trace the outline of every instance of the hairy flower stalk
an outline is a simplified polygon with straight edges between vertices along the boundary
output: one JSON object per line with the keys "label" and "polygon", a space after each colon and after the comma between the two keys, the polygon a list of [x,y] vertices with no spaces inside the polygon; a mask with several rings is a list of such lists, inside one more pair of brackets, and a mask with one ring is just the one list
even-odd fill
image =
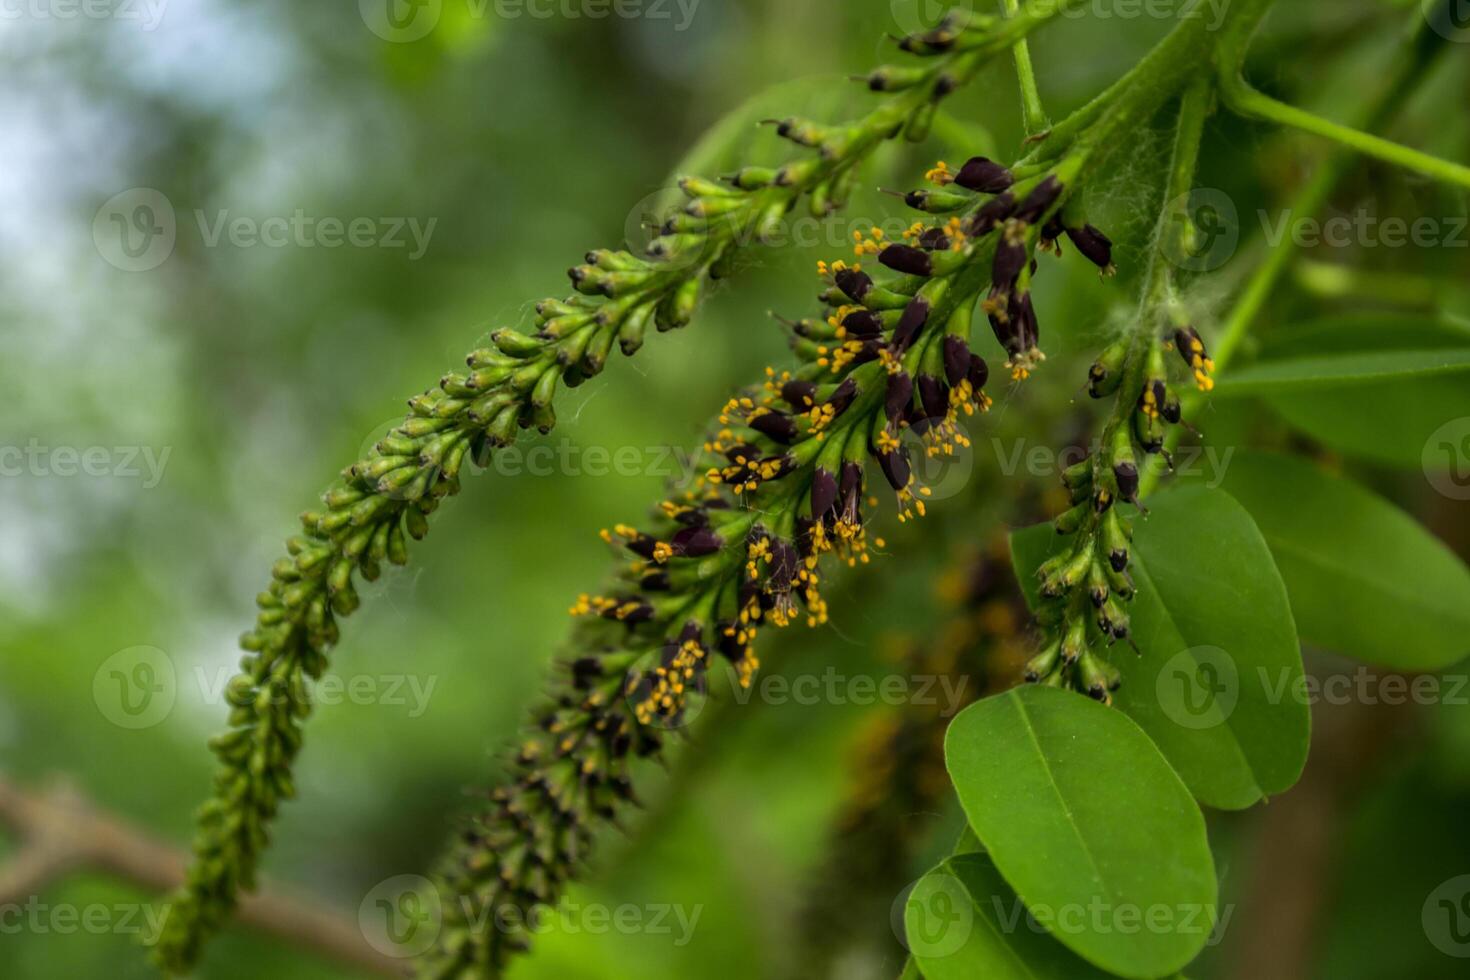
{"label": "hairy flower stalk", "polygon": [[[1183,308],[1176,295],[1172,269],[1157,253],[1168,247],[1186,246],[1195,229],[1187,221],[1168,227],[1166,214],[1157,233],[1160,238],[1145,287],[1136,331],[1109,346],[1089,369],[1088,391],[1095,398],[1114,397],[1114,408],[1103,428],[1098,451],[1063,472],[1062,481],[1071,498],[1071,507],[1053,522],[1059,534],[1073,536],[1071,547],[1049,559],[1038,570],[1042,603],[1037,615],[1051,638],[1026,666],[1027,682],[1072,687],[1106,703],[1120,683],[1120,673],[1102,652],[1117,642],[1130,639],[1126,604],[1135,594],[1129,572],[1133,519],[1123,513],[1126,503],[1140,508],[1140,459],[1153,454],[1167,459],[1165,427],[1181,424],[1181,402],[1170,381],[1165,354],[1172,346],[1200,391],[1211,390],[1214,365],[1198,332],[1184,321]],[[1192,186],[1204,121],[1209,109],[1210,90],[1204,75],[1192,81],[1181,98],[1172,162],[1165,200],[1173,200]],[[1168,338],[1159,335],[1159,322],[1167,324]],[[1165,235],[1179,235],[1180,242],[1164,243]]]}
{"label": "hairy flower stalk", "polygon": [[[688,203],[661,226],[646,255],[599,249],[570,272],[576,295],[538,303],[536,332],[496,331],[491,346],[470,353],[466,367],[409,401],[410,415],[323,495],[323,508],[301,514],[302,534],[287,541],[288,554],[275,564],[270,587],[259,595],[256,627],[242,637],[241,673],[229,685],[230,729],[210,743],[219,760],[213,797],[200,810],[195,862],[156,942],[156,958],[170,973],[186,972],[198,958],[204,942],[228,918],[241,888],[253,888],[258,860],[268,843],[268,826],[281,801],[295,795],[290,766],[302,743],[301,726],[310,709],[306,681],[320,676],[339,637],[338,619],[357,609],[356,579],[376,580],[384,563],[405,564],[411,539],[422,539],[440,502],[458,492],[467,461],[480,462],[529,426],[546,433],[556,423],[553,402],[559,386],[574,386],[602,371],[615,343],[625,355],[637,351],[650,327],[664,331],[689,324],[706,283],[727,273],[737,249],[768,237],[804,195],[820,215],[840,205],[856,181],[856,167],[882,142],[900,135],[922,139],[939,101],[972,78],[981,66],[1079,0],[1037,0],[1007,20],[957,12],[934,29],[901,39],[900,48],[920,61],[879,68],[866,77],[871,90],[893,94],[867,116],[849,125],[828,126],[795,118],[776,122],[780,135],[814,152],[775,170],[745,168],[720,183],[692,177],[680,182]],[[757,484],[776,475],[768,464],[751,471]],[[829,393],[821,408],[837,415]],[[812,420],[791,435],[812,434]]]}
{"label": "hairy flower stalk", "polygon": [[[977,157],[953,173],[943,164],[929,172],[931,187],[905,195],[909,204],[932,218],[913,225],[897,243],[859,234],[854,258],[875,255],[887,271],[872,275],[855,262],[819,263],[826,316],[788,323],[798,364],[726,403],[702,450],[709,469],[687,495],[663,502],[649,527],[617,526],[603,537],[629,555],[614,591],[580,597],[571,611],[592,621],[550,701],[534,714],[507,784],[492,793],[488,807],[472,818],[445,865],[441,944],[422,964],[425,978],[495,976],[527,942],[534,907],[554,900],[587,854],[596,830],[633,799],[632,760],[660,753],[668,729],[681,727],[707,688],[714,659],[725,660],[736,684],[749,685],[759,665],[753,644],[762,628],[826,623],[824,558],[856,566],[884,542],[869,538],[870,472],[875,467],[893,495],[900,522],[924,514],[928,489],[917,484],[905,436],[916,438],[924,453],[940,455],[964,443],[961,419],[989,407],[987,362],[970,348],[975,317],[987,316],[1017,379],[1040,359],[1029,284],[1038,267],[1033,253],[1070,229],[1064,211],[1084,161],[1070,158],[1054,172],[1018,183],[1005,166]],[[1106,268],[1111,257],[1096,249],[1090,258]]]}

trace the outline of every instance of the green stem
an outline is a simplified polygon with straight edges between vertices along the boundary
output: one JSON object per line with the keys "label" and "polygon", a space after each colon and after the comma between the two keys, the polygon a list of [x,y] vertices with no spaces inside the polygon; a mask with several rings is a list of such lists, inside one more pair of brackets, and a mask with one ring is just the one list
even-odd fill
{"label": "green stem", "polygon": [[[1028,42],[1021,40],[1013,48],[1016,69],[1022,98],[1024,126],[1028,137],[1044,132],[1048,125],[1048,119],[1040,99],[1034,69],[1029,52]],[[1019,0],[1003,0],[1006,15],[1013,19],[1019,11]]]}
{"label": "green stem", "polygon": [[[1272,248],[1250,279],[1226,320],[1221,332],[1211,347],[1217,373],[1224,370],[1236,353],[1296,254],[1295,247],[1288,236]],[[1445,48],[1443,38],[1422,23],[1409,45],[1409,51],[1390,85],[1362,116],[1362,125],[1369,129],[1382,127],[1391,119],[1408,95],[1421,83]],[[1319,212],[1355,160],[1349,153],[1339,150],[1320,165],[1312,178],[1288,208],[1288,221]],[[1157,467],[1148,467],[1142,475],[1141,495],[1146,496],[1154,489],[1163,475]],[[1185,416],[1192,417],[1204,399],[1202,393],[1193,390],[1182,397]],[[1172,428],[1166,438],[1166,448],[1172,451],[1179,443],[1182,433],[1178,428]]]}
{"label": "green stem", "polygon": [[1256,118],[1294,128],[1326,138],[1364,154],[1444,182],[1470,189],[1470,168],[1329,120],[1272,98],[1251,87],[1240,75],[1231,70],[1221,72],[1220,82],[1223,100],[1230,109],[1240,115]]}

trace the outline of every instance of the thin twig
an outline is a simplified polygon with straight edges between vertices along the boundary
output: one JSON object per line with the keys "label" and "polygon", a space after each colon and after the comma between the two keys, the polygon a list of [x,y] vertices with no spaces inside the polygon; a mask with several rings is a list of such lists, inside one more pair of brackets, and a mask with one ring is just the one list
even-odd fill
{"label": "thin twig", "polygon": [[[17,850],[0,868],[0,907],[25,903],[48,885],[72,872],[84,869],[106,872],[156,892],[168,893],[184,884],[187,854],[119,818],[96,809],[71,783],[56,779],[39,792],[25,790],[0,773],[0,820],[20,838]],[[239,918],[244,924],[317,954],[379,976],[402,977],[406,971],[405,962],[385,955],[370,946],[353,920],[269,884],[241,901]]]}

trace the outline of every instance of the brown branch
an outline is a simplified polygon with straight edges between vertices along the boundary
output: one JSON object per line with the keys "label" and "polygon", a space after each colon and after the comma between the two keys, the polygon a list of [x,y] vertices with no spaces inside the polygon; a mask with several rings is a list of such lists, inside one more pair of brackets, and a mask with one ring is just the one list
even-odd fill
{"label": "brown branch", "polygon": [[[0,819],[21,838],[16,851],[0,869],[0,907],[25,902],[47,884],[83,868],[109,873],[154,891],[168,893],[185,883],[187,854],[116,817],[97,810],[68,782],[58,779],[39,792],[26,791],[0,773]],[[255,893],[242,897],[236,917],[243,924],[317,954],[381,977],[403,977],[407,970],[405,961],[384,955],[369,944],[353,920],[267,883]]]}

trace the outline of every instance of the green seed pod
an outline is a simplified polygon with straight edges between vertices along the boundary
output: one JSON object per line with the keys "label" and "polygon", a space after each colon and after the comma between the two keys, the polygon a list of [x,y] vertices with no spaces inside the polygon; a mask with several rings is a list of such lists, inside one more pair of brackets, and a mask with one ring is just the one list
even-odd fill
{"label": "green seed pod", "polygon": [[748,205],[748,199],[742,196],[725,196],[723,197],[708,197],[698,198],[685,205],[683,209],[684,213],[693,217],[706,219],[730,214]]}
{"label": "green seed pod", "polygon": [[1116,508],[1108,511],[1102,518],[1100,538],[1102,546],[1106,552],[1110,567],[1117,572],[1124,572],[1129,561],[1130,537]]}
{"label": "green seed pod", "polygon": [[486,434],[492,445],[497,446],[507,446],[514,440],[517,422],[520,412],[520,405],[511,405],[501,410],[486,428]]}
{"label": "green seed pod", "polygon": [[832,199],[832,182],[822,182],[809,193],[809,213],[815,218],[821,218],[836,210],[837,206]]}
{"label": "green seed pod", "polygon": [[776,124],[778,135],[805,147],[816,147],[828,138],[831,130],[812,121],[795,117],[789,117],[781,120],[765,120],[766,124]]}
{"label": "green seed pod", "polygon": [[391,433],[375,443],[374,450],[382,455],[416,455],[419,450],[419,441]]}
{"label": "green seed pod", "polygon": [[1121,675],[1117,668],[1089,652],[1080,659],[1077,665],[1077,676],[1085,692],[1097,701],[1109,701],[1109,692],[1121,685]]}
{"label": "green seed pod", "polygon": [[451,419],[458,415],[468,407],[470,402],[464,399],[443,398],[434,403],[432,410],[435,417]]}
{"label": "green seed pod", "polygon": [[1119,600],[1110,595],[1098,611],[1097,623],[1102,632],[1120,640],[1128,635],[1130,623],[1129,617]]}
{"label": "green seed pod", "polygon": [[1093,560],[1094,551],[1091,542],[1087,542],[1068,557],[1067,563],[1062,570],[1059,579],[1064,591],[1069,591],[1079,586],[1085,579]]}
{"label": "green seed pod", "polygon": [[471,403],[465,414],[469,421],[478,426],[483,426],[487,424],[504,408],[519,402],[519,397],[512,391],[503,389],[488,394]]}
{"label": "green seed pod", "polygon": [[[334,533],[345,527],[350,523],[351,515],[351,507],[345,507],[323,515],[318,516],[314,524],[308,525],[312,530],[329,535]],[[313,515],[303,514],[303,523],[306,524],[306,518]]]}
{"label": "green seed pod", "polygon": [[449,427],[454,424],[453,420],[426,418],[410,418],[399,426],[399,431],[411,438],[417,438],[435,433]]}
{"label": "green seed pod", "polygon": [[417,464],[419,458],[415,456],[389,456],[366,459],[355,464],[351,469],[353,474],[356,478],[370,485],[385,475],[403,467]]}
{"label": "green seed pod", "polygon": [[974,195],[943,190],[921,189],[910,192],[904,196],[905,203],[911,208],[928,214],[948,214],[961,210],[974,202]]}
{"label": "green seed pod", "polygon": [[350,616],[360,605],[360,599],[354,588],[349,581],[346,587],[332,595],[332,608],[339,616]]}
{"label": "green seed pod", "polygon": [[509,380],[510,387],[517,392],[530,392],[550,369],[550,364],[539,360],[528,364],[515,373]]}
{"label": "green seed pod", "polygon": [[1162,420],[1156,415],[1149,414],[1142,409],[1137,409],[1132,416],[1132,422],[1135,436],[1140,447],[1146,452],[1152,454],[1160,453],[1164,446],[1164,432]]}
{"label": "green seed pod", "polygon": [[1051,675],[1055,670],[1059,662],[1061,645],[1060,640],[1054,640],[1026,663],[1023,676],[1028,683],[1037,683]]}
{"label": "green seed pod", "polygon": [[1115,393],[1121,384],[1127,351],[1127,341],[1118,341],[1106,348],[1089,370],[1089,393],[1094,398],[1103,398]]}
{"label": "green seed pod", "polygon": [[1131,600],[1136,592],[1131,578],[1126,571],[1115,571],[1110,564],[1104,564],[1104,568],[1111,590],[1125,601]]}
{"label": "green seed pod", "polygon": [[653,316],[657,304],[650,302],[637,307],[622,320],[617,335],[618,343],[624,355],[631,356],[643,345],[647,327]]}
{"label": "green seed pod", "polygon": [[1076,490],[1080,488],[1090,489],[1092,481],[1094,463],[1093,458],[1090,456],[1080,462],[1066,468],[1061,475],[1061,481],[1063,486],[1071,490]]}
{"label": "green seed pod", "polygon": [[679,177],[678,186],[690,198],[717,197],[738,197],[737,191],[723,185],[699,176],[690,176]]}
{"label": "green seed pod", "polygon": [[553,405],[549,402],[543,406],[532,406],[531,422],[541,434],[548,434],[555,426],[556,417]]}
{"label": "green seed pod", "polygon": [[368,558],[376,562],[380,562],[386,559],[387,549],[387,543],[390,525],[397,522],[386,521],[378,525],[370,541],[367,553]]}
{"label": "green seed pod", "polygon": [[777,180],[777,170],[773,168],[746,166],[726,179],[736,187],[745,190],[758,190],[769,186]]}
{"label": "green seed pod", "polygon": [[422,540],[428,532],[428,526],[426,517],[423,511],[417,507],[410,507],[405,510],[404,517],[404,523],[407,533],[416,540]]}
{"label": "green seed pod", "polygon": [[1111,584],[1106,569],[1105,563],[1094,558],[1088,572],[1088,594],[1095,607],[1101,607],[1107,599],[1111,591]]}
{"label": "green seed pod", "polygon": [[700,293],[700,278],[692,277],[681,284],[676,290],[669,294],[660,302],[656,311],[656,321],[657,329],[662,332],[687,326],[691,321],[697,306]]}
{"label": "green seed pod", "polygon": [[553,318],[584,312],[583,307],[553,298],[548,298],[537,303],[535,308],[538,322],[543,324]]}
{"label": "green seed pod", "polygon": [[902,311],[914,298],[913,292],[905,293],[883,286],[875,285],[864,294],[863,304],[872,310],[885,312],[892,310]]}
{"label": "green seed pod", "polygon": [[559,372],[552,370],[547,370],[540,376],[531,392],[530,403],[533,408],[540,408],[550,405],[554,396],[556,385],[560,377]]}
{"label": "green seed pod", "polygon": [[395,521],[388,525],[388,534],[385,549],[385,555],[388,561],[399,566],[406,565],[409,559],[407,541],[402,522]]}
{"label": "green seed pod", "polygon": [[926,102],[912,113],[904,127],[903,135],[906,140],[913,143],[923,142],[928,136],[937,111],[937,102]]}
{"label": "green seed pod", "polygon": [[540,353],[544,346],[543,342],[532,336],[520,333],[510,328],[501,328],[491,334],[492,343],[505,355],[515,358],[527,358]]}
{"label": "green seed pod", "polygon": [[866,78],[869,89],[876,92],[895,92],[905,90],[926,80],[929,75],[929,69],[924,67],[915,67],[884,65],[873,70]]}
{"label": "green seed pod", "polygon": [[556,317],[546,321],[538,332],[540,338],[551,341],[559,341],[595,323],[595,314],[583,312]]}
{"label": "green seed pod", "polygon": [[1053,523],[1058,534],[1065,535],[1077,532],[1083,525],[1091,512],[1091,506],[1086,501],[1073,507],[1056,518]]}
{"label": "green seed pod", "polygon": [[1085,618],[1078,617],[1068,621],[1066,631],[1061,643],[1061,656],[1064,662],[1069,665],[1076,663],[1087,651],[1087,622]]}
{"label": "green seed pod", "polygon": [[597,376],[604,368],[612,346],[618,335],[618,330],[604,329],[593,334],[590,338],[583,355],[578,363],[583,373],[588,377]]}

